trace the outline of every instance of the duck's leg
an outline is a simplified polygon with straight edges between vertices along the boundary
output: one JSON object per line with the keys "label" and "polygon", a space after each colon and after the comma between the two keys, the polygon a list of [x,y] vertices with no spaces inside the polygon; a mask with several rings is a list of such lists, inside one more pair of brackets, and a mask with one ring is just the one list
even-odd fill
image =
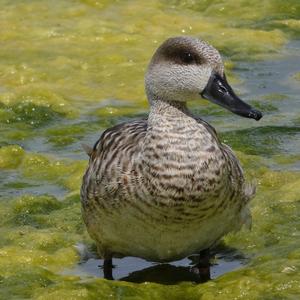
{"label": "duck's leg", "polygon": [[104,278],[108,280],[113,280],[112,270],[113,266],[112,262],[112,258],[104,258],[103,267]]}
{"label": "duck's leg", "polygon": [[192,271],[200,276],[199,277],[199,278],[202,283],[211,279],[210,274],[210,253],[209,248],[201,251],[200,250],[199,261],[193,268]]}

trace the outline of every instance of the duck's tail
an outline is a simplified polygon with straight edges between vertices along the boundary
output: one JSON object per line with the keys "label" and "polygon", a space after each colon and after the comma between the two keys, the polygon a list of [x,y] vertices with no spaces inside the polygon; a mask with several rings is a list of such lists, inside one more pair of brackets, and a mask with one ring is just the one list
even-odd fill
{"label": "duck's tail", "polygon": [[93,148],[86,144],[82,143],[81,145],[83,149],[89,157],[90,157],[93,151]]}
{"label": "duck's tail", "polygon": [[248,182],[244,184],[244,190],[243,188],[244,194],[244,201],[246,202],[242,210],[241,211],[241,216],[240,214],[241,220],[241,226],[245,226],[247,229],[251,230],[252,224],[252,219],[251,212],[249,206],[249,204],[250,200],[254,198],[256,191],[256,184],[252,182]]}
{"label": "duck's tail", "polygon": [[253,199],[256,193],[256,183],[254,182],[246,182],[244,185],[244,192],[245,200],[247,203],[252,199]]}

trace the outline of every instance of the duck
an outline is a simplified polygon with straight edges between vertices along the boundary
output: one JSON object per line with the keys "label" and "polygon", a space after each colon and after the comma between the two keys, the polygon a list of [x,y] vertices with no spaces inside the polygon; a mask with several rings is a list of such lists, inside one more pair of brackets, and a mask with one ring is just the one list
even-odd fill
{"label": "duck", "polygon": [[93,147],[87,151],[89,155],[89,163],[82,182],[81,190],[82,216],[90,237],[95,241],[98,253],[103,259],[104,278],[113,280],[112,267],[112,258],[117,257],[133,256],[160,263],[175,261],[196,253],[200,254],[204,262],[209,262],[209,250],[229,232],[238,231],[242,226],[251,224],[251,213],[248,204],[255,194],[255,186],[246,181],[238,159],[230,147],[221,142],[214,128],[200,117],[193,114],[187,105],[187,101],[198,101],[204,98],[242,117],[258,120],[262,118],[262,113],[240,99],[228,83],[225,75],[223,62],[219,51],[208,43],[196,37],[180,36],[169,38],[158,47],[149,63],[145,76],[145,89],[150,107],[148,118],[125,122],[105,130]]}

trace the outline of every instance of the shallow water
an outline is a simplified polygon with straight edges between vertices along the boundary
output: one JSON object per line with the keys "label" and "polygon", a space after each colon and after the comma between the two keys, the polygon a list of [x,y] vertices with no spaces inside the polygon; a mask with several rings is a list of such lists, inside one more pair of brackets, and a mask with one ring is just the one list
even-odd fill
{"label": "shallow water", "polygon": [[[298,299],[300,294],[300,105],[299,99],[300,65],[300,6],[297,0],[223,1],[96,1],[92,0],[34,1],[1,1],[0,22],[0,232],[0,299],[166,299]],[[86,233],[80,214],[79,189],[87,158],[81,148],[81,143],[93,144],[105,128],[122,121],[145,116],[148,109],[143,86],[143,75],[148,61],[158,44],[168,36],[188,34],[204,37],[220,50],[226,62],[226,73],[241,97],[264,112],[264,118],[258,122],[242,119],[204,100],[191,103],[191,108],[215,127],[224,141],[233,147],[240,159],[248,178],[257,182],[258,189],[256,198],[252,201],[253,227],[251,232],[245,230],[225,237],[221,248],[216,249],[211,281],[196,285],[188,272],[192,260],[187,258],[169,265],[157,265],[135,258],[115,259],[114,275],[121,281],[110,282],[102,279],[101,261],[93,256],[95,246]]]}
{"label": "shallow water", "polygon": [[[181,260],[163,264],[153,263],[140,258],[132,257],[126,257],[121,259],[115,258],[113,261],[113,275],[115,280],[119,280],[138,283],[149,282],[153,282],[162,284],[173,285],[185,281],[196,283],[207,280],[196,274],[192,270],[192,268],[199,260],[198,254]],[[214,279],[230,271],[239,269],[245,265],[250,260],[244,256],[235,249],[226,248],[222,250],[217,248],[213,256],[214,258],[210,270],[210,278]],[[73,269],[64,270],[63,274],[74,275],[78,275],[83,279],[91,277],[91,276],[103,278],[104,276],[102,267],[103,263],[103,259],[97,259],[95,255],[92,257],[88,257]]]}

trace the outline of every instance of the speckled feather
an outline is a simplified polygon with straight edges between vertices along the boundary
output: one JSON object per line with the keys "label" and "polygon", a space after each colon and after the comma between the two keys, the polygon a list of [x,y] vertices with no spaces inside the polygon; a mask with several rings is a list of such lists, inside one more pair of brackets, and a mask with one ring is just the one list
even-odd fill
{"label": "speckled feather", "polygon": [[[254,192],[254,187],[245,183],[243,173],[238,161],[230,148],[220,142],[214,129],[200,118],[194,117],[180,98],[170,101],[167,97],[163,100],[146,76],[146,87],[151,107],[148,119],[134,121],[121,124],[106,130],[95,145],[90,155],[89,166],[84,176],[81,192],[83,217],[90,235],[96,241],[99,252],[105,259],[114,256],[136,256],[155,261],[169,261],[181,258],[211,246],[227,233],[240,228],[242,224],[250,222],[250,213],[247,205]],[[155,68],[152,64],[162,64],[156,53],[148,70]],[[211,47],[205,43],[203,47]],[[147,89],[147,84],[152,86]],[[174,91],[171,96],[174,99]],[[201,49],[200,53],[206,50]]]}

